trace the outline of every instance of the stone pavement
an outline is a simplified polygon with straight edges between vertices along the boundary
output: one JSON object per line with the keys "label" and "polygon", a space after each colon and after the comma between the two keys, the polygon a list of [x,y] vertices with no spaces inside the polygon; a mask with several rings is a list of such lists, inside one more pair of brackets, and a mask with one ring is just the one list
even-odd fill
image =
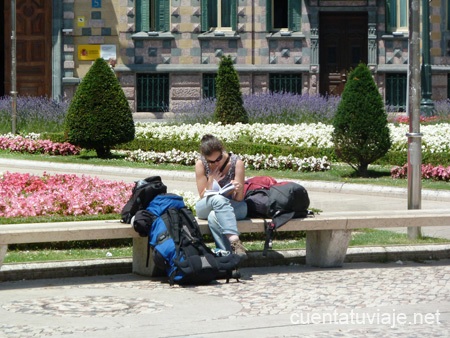
{"label": "stone pavement", "polygon": [[221,280],[208,286],[186,287],[171,287],[164,281],[155,278],[151,280],[131,274],[0,283],[0,337],[100,337],[205,337],[384,337],[450,337],[450,260],[443,260],[420,263],[389,264],[352,263],[338,269],[319,269],[298,265],[241,269],[244,277],[239,283],[232,281],[228,284]]}

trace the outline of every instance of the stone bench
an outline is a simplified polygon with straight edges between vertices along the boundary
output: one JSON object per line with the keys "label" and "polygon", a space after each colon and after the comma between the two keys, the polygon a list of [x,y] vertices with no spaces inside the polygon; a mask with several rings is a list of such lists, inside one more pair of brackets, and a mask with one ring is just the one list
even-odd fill
{"label": "stone bench", "polygon": [[[352,230],[363,228],[421,227],[428,226],[450,226],[450,210],[442,210],[438,209],[424,210],[375,211],[343,212],[324,213],[303,219],[293,219],[281,227],[276,231],[306,231],[306,264],[319,267],[339,267],[343,264],[351,236]],[[68,241],[133,238],[133,272],[144,276],[153,276],[156,272],[151,260],[146,268],[147,238],[140,237],[129,224],[124,224],[117,221],[82,221],[74,222],[35,223],[27,224],[0,225],[0,267],[3,262],[9,244],[17,244]],[[264,219],[249,219],[237,222],[240,232],[245,233],[264,232]],[[203,234],[210,233],[206,220],[198,220]]]}

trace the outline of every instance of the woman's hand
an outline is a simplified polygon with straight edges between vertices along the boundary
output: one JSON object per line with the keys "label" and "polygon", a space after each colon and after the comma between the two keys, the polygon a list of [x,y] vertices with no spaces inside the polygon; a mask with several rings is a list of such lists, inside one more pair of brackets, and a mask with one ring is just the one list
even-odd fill
{"label": "woman's hand", "polygon": [[235,192],[239,192],[242,187],[242,185],[239,181],[235,180],[231,180],[231,182],[235,187]]}
{"label": "woman's hand", "polygon": [[232,194],[232,198],[236,200],[241,200],[241,198],[243,190],[243,186],[239,181],[235,180],[231,180],[231,182],[234,186],[235,188]]}
{"label": "woman's hand", "polygon": [[208,178],[208,180],[212,180],[209,182],[213,182],[213,180],[217,180],[215,181],[220,182],[225,176],[225,174],[221,172],[220,171],[218,167],[216,168],[210,172],[210,174]]}

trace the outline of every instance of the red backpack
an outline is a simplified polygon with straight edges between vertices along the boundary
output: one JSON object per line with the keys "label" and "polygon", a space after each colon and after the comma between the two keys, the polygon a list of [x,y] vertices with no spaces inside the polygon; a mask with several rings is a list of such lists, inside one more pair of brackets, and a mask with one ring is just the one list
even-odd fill
{"label": "red backpack", "polygon": [[261,189],[270,189],[271,186],[278,183],[273,177],[267,176],[258,176],[247,179],[244,184],[244,195],[246,195],[248,191],[256,190]]}

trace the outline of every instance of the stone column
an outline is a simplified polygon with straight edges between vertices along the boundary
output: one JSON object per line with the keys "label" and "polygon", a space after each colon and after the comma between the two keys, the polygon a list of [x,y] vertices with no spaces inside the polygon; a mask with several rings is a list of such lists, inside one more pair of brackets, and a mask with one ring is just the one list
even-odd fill
{"label": "stone column", "polygon": [[351,231],[347,230],[315,230],[313,231],[306,231],[306,264],[309,265],[325,268],[334,267],[341,267],[343,264],[351,237]]}

